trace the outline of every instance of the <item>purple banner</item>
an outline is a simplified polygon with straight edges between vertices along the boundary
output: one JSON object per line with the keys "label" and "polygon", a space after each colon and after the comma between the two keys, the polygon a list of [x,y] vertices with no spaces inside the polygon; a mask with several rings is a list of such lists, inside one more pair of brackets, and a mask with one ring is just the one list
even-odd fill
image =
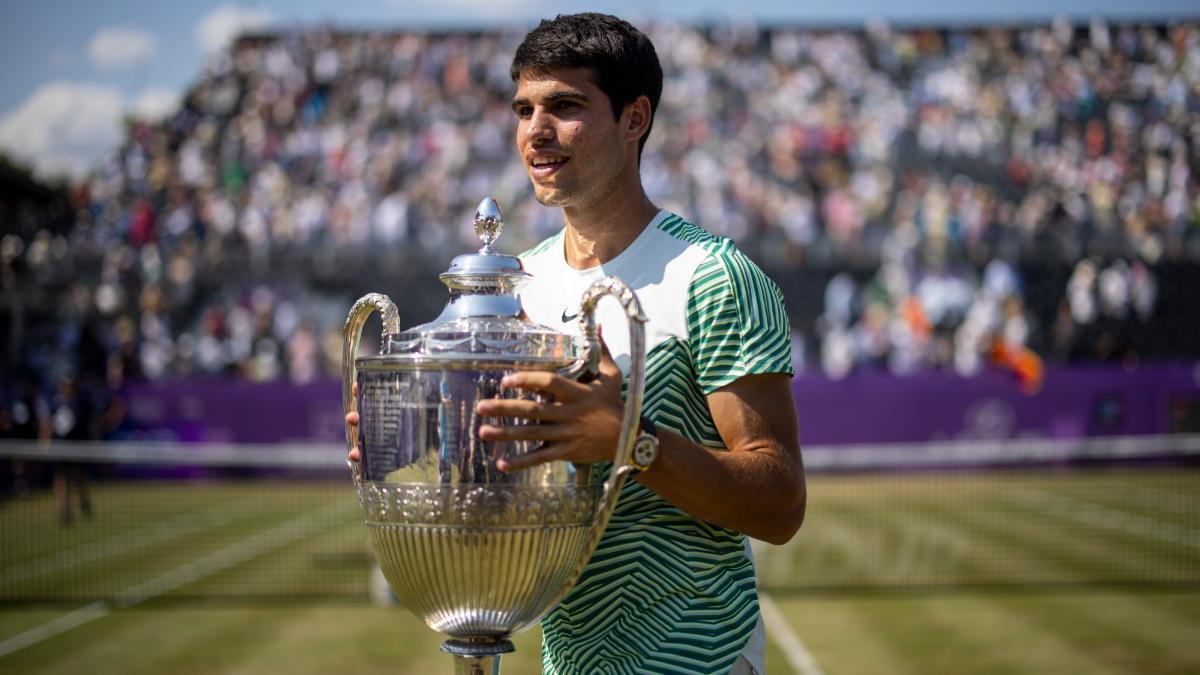
{"label": "purple banner", "polygon": [[[968,379],[939,373],[900,377],[877,373],[862,373],[837,381],[816,375],[797,376],[793,385],[804,444],[876,443],[982,438],[995,439],[1030,437],[1069,438],[1104,435],[1133,435],[1196,431],[1200,414],[1200,364],[1149,365],[1130,371],[1117,367],[1099,366],[1048,369],[1040,392],[1024,395],[1014,377],[993,372]],[[192,442],[270,443],[277,442],[338,442],[344,437],[339,381],[297,387],[281,383],[259,385],[204,380],[172,383],[146,383],[131,387],[128,393],[131,420],[143,438]]]}
{"label": "purple banner", "polygon": [[340,382],[335,381],[299,386],[282,383],[261,384],[216,380],[190,380],[176,383],[143,383],[130,386],[127,392],[131,422],[147,440],[178,440],[188,442],[233,443],[337,442],[345,438]]}
{"label": "purple banner", "polygon": [[1117,367],[1047,368],[1043,386],[1035,395],[1024,394],[1014,376],[991,372],[970,378],[934,373],[899,378],[880,374],[858,374],[837,382],[815,375],[796,379],[794,386],[802,439],[807,444],[832,444],[972,439],[999,439],[1029,437],[1072,438],[1091,436],[1160,434],[1194,431],[1200,406],[1200,365],[1152,365],[1129,371]]}

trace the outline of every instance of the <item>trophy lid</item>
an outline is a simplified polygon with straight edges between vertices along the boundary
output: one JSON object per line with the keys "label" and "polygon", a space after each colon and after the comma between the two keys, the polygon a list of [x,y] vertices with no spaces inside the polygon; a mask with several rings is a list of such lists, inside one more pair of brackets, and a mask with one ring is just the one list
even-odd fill
{"label": "trophy lid", "polygon": [[[530,275],[524,271],[521,261],[516,257],[498,253],[492,246],[502,231],[504,223],[502,212],[494,198],[486,197],[478,204],[474,217],[474,227],[483,244],[479,252],[457,256],[452,262],[448,270],[439,276],[440,280],[452,290],[469,290],[484,291],[491,290],[498,295],[511,295]],[[502,308],[496,306],[495,311],[504,312]]]}
{"label": "trophy lid", "polygon": [[503,216],[495,199],[488,197],[479,202],[473,224],[484,246],[476,252],[457,256],[439,278],[449,289],[449,302],[434,321],[385,337],[381,356],[358,359],[359,368],[392,367],[399,363],[468,368],[490,363],[538,368],[562,368],[574,362],[580,350],[572,337],[530,320],[522,308],[517,291],[532,275],[525,271],[519,258],[497,252],[493,245],[503,229]]}

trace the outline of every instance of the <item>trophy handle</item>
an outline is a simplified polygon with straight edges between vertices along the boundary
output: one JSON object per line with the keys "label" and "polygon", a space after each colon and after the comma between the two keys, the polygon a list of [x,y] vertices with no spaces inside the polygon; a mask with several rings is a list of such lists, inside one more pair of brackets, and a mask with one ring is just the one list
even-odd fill
{"label": "trophy handle", "polygon": [[[646,320],[635,295],[618,277],[605,277],[594,282],[585,292],[582,299],[578,322],[582,339],[582,353],[575,362],[559,371],[562,376],[582,382],[592,381],[599,376],[599,366],[601,358],[600,338],[594,314],[599,300],[605,295],[614,295],[626,308],[630,321],[638,320],[634,315],[625,295],[633,299],[637,315],[643,324]],[[631,323],[631,341],[633,336]]]}
{"label": "trophy handle", "polygon": [[[385,294],[371,293],[360,297],[352,306],[343,329],[342,378],[343,407],[346,414],[359,411],[357,399],[353,394],[352,388],[357,378],[355,360],[360,342],[363,325],[371,313],[377,310],[381,312],[383,321],[382,335],[398,333],[400,329],[398,311],[393,302]],[[346,433],[347,451],[355,445],[356,430],[346,422]],[[347,462],[356,481],[360,478],[359,462],[347,459]],[[359,425],[364,423],[360,416]]]}
{"label": "trophy handle", "polygon": [[625,479],[634,469],[629,461],[640,420],[645,386],[645,324],[648,320],[633,290],[617,277],[606,277],[595,282],[586,290],[581,301],[581,329],[586,341],[585,352],[576,365],[585,375],[592,373],[598,375],[601,351],[595,317],[595,310],[600,299],[607,295],[615,297],[625,310],[629,331],[630,364],[622,424],[610,474],[604,484],[593,527],[583,555],[570,577],[571,581],[559,593],[550,606],[557,605],[574,585],[597,545],[614,510]]}

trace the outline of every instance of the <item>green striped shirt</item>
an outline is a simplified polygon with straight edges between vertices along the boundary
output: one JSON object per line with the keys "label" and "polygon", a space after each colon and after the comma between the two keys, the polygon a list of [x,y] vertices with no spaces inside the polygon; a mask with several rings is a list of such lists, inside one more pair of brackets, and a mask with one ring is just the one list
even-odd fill
{"label": "green striped shirt", "polygon": [[[543,666],[547,673],[638,672],[671,673],[724,673],[732,666],[754,629],[759,615],[753,565],[741,534],[694,519],[637,482],[627,482],[605,535],[575,588],[543,622]],[[561,232],[521,256],[533,279],[520,295],[532,320],[572,332],[575,321],[561,321],[577,312],[582,291],[597,278],[616,275],[635,289],[647,315],[647,383],[643,409],[656,423],[708,448],[724,449],[705,396],[749,373],[791,373],[789,326],[778,287],[727,239],[718,237],[663,211],[623,253],[603,266],[575,271],[564,263]],[[628,368],[628,339],[622,311],[602,303],[597,315],[609,348],[623,369]]]}

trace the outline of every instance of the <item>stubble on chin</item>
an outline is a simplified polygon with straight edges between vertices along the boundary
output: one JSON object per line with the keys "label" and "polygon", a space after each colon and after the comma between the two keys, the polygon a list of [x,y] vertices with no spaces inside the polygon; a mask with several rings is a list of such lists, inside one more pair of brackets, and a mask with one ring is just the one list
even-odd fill
{"label": "stubble on chin", "polygon": [[558,208],[564,208],[570,205],[571,199],[560,190],[540,188],[534,184],[534,195],[536,200],[543,206]]}

